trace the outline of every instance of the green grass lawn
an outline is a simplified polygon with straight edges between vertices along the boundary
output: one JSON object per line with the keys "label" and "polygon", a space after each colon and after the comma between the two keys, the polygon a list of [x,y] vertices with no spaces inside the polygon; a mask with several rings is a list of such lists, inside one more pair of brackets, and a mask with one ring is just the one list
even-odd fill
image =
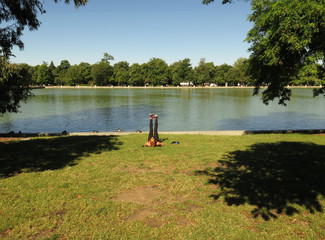
{"label": "green grass lawn", "polygon": [[[325,239],[325,217],[323,213],[325,204],[325,136],[290,134],[231,136],[178,135],[160,135],[166,145],[162,147],[150,148],[141,147],[145,142],[147,136],[142,134],[118,137],[65,137],[36,139],[0,144],[0,238],[9,239],[299,239]],[[169,144],[178,140],[181,144]]]}

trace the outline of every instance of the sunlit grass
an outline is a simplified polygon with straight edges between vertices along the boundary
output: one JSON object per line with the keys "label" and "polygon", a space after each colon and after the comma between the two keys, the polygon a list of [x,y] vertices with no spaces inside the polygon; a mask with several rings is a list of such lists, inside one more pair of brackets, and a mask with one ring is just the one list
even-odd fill
{"label": "sunlit grass", "polygon": [[[144,134],[115,137],[71,137],[40,139],[9,143],[0,143],[0,216],[0,236],[9,239],[280,239],[295,239],[299,238],[318,239],[325,237],[324,198],[324,175],[314,175],[325,169],[325,163],[322,157],[325,152],[325,136],[296,135],[220,136],[186,135],[161,135],[166,145],[162,147],[150,148],[141,147],[147,139]],[[270,175],[279,168],[264,169],[258,162],[267,160],[275,165],[285,163],[289,159],[295,175],[299,164],[307,162],[310,154],[312,168],[305,167],[306,180],[313,188],[316,195],[297,195],[298,201],[289,201],[296,192],[276,198],[269,196],[259,196],[258,187],[263,187],[264,176],[256,176],[262,172],[270,176],[267,181],[279,181]],[[226,186],[226,180],[239,178],[242,173],[236,170],[255,168],[256,175],[251,175],[258,181],[240,183]],[[264,209],[270,206],[280,208],[276,199],[288,200],[288,205],[283,206],[295,208],[294,212],[278,212],[274,209]],[[251,199],[268,201],[266,205],[256,205]],[[231,205],[229,196],[234,196],[236,201]],[[229,174],[229,178],[221,178],[222,174]],[[279,185],[275,192],[285,189]],[[230,192],[222,191],[221,187],[226,187]],[[257,207],[260,214],[253,214]],[[286,169],[286,174],[290,176],[290,169]],[[169,144],[178,140],[180,144]],[[303,178],[299,175],[290,179]],[[234,164],[227,166],[228,161]],[[314,207],[312,212],[308,207]],[[271,193],[266,190],[263,194]],[[267,215],[261,214],[265,210]],[[256,186],[256,192],[252,186]]]}

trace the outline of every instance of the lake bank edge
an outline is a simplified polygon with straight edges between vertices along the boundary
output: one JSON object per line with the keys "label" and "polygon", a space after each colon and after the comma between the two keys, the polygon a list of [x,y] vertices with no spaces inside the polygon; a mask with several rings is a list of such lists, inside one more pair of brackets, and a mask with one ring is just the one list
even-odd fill
{"label": "lake bank edge", "polygon": [[[299,129],[297,130],[239,130],[217,131],[165,131],[159,132],[159,134],[166,135],[208,135],[229,136],[241,136],[246,135],[269,134],[325,134],[325,129]],[[3,137],[41,137],[64,136],[120,136],[134,134],[148,134],[148,132],[137,133],[135,132],[79,132],[75,132],[67,133],[69,132],[53,133],[47,133],[41,132],[43,133],[0,133],[0,138]]]}
{"label": "lake bank edge", "polygon": [[[215,86],[211,87],[199,86],[190,86],[192,87],[184,86],[146,86],[148,87],[142,86],[32,86],[31,89],[253,89],[256,87],[252,86]],[[322,86],[289,86],[286,88],[293,89],[309,89],[322,88]],[[262,89],[267,88],[266,86],[261,86],[260,88]]]}

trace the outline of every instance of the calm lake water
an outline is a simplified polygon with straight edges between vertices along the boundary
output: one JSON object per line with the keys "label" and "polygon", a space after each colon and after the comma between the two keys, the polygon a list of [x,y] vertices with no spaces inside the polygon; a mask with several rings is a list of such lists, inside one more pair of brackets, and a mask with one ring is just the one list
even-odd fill
{"label": "calm lake water", "polygon": [[292,98],[287,107],[280,106],[275,102],[266,107],[258,96],[252,96],[252,89],[241,88],[237,89],[199,88],[193,89],[181,88],[179,89],[42,89],[34,90],[35,97],[29,99],[27,103],[23,104],[19,114],[8,114],[0,119],[0,132],[5,133],[12,131],[33,132],[60,132],[64,130],[71,132],[114,131],[120,128],[124,131],[134,131],[138,130],[148,131],[148,113],[159,114],[159,131],[201,131],[224,130],[271,130],[294,129],[314,129],[325,128],[325,99],[321,97],[313,98],[311,89],[294,89]]}

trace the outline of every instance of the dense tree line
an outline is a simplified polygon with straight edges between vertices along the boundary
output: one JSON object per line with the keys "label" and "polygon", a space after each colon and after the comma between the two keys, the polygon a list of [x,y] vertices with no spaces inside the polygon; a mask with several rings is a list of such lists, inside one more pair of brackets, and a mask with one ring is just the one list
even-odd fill
{"label": "dense tree line", "polygon": [[[15,64],[20,71],[23,70],[28,73],[24,77],[28,83],[35,86],[48,85],[66,86],[85,85],[89,85],[106,86],[110,85],[117,86],[142,86],[146,85],[157,86],[174,86],[178,85],[182,82],[191,82],[196,86],[214,83],[219,86],[224,86],[253,85],[250,75],[248,73],[249,62],[244,58],[240,58],[232,65],[224,64],[217,66],[212,62],[206,62],[203,57],[196,67],[192,67],[191,61],[187,58],[169,65],[163,60],[159,58],[152,58],[149,62],[141,64],[135,63],[131,65],[125,61],[118,62],[113,65],[109,62],[115,58],[105,53],[102,60],[94,64],[83,62],[77,65],[71,65],[68,60],[62,60],[59,66],[55,66],[53,62],[49,64],[44,61],[41,65],[33,66],[26,64]],[[321,66],[316,64],[313,65],[307,64],[299,73],[297,78],[290,82],[290,85],[301,85],[316,86],[323,85],[325,78],[320,69]]]}
{"label": "dense tree line", "polygon": [[117,86],[141,86],[148,85],[155,86],[178,85],[182,82],[191,82],[195,85],[203,85],[206,83],[214,83],[221,86],[226,84],[230,85],[249,84],[249,78],[245,72],[245,59],[238,59],[233,66],[226,64],[216,66],[211,62],[207,62],[202,58],[198,66],[193,68],[190,59],[187,58],[169,65],[163,60],[159,58],[152,58],[149,62],[141,64],[136,63],[131,65],[125,61],[118,62],[112,65],[109,60],[104,59],[92,65],[85,62],[75,65],[71,65],[68,60],[62,60],[59,66],[55,66],[53,62],[49,64],[44,61],[41,65],[31,66],[27,64],[15,64],[19,69],[23,69],[29,74],[25,77],[29,84],[36,86],[47,85],[63,85],[67,86],[84,85],[89,85],[106,86],[110,85]]}

